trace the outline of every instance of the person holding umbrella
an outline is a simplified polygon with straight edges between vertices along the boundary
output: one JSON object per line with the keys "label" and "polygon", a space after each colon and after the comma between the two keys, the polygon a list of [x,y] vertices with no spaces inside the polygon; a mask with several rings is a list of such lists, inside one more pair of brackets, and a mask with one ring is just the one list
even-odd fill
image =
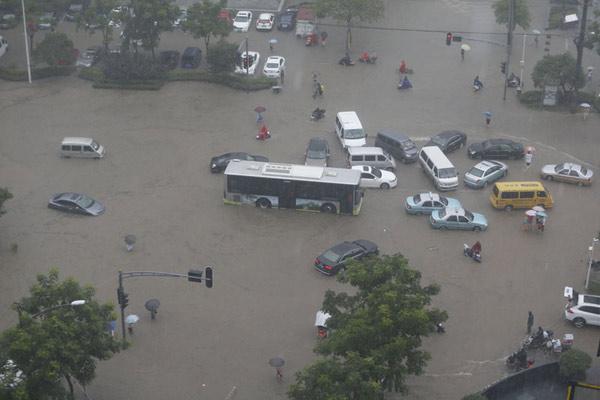
{"label": "person holding umbrella", "polygon": [[274,44],[278,43],[276,39],[270,39],[268,43],[269,43],[270,52],[271,51],[275,50],[274,49]]}
{"label": "person holding umbrella", "polygon": [[324,31],[320,33],[321,39],[321,43],[322,47],[325,47],[327,36],[328,38],[328,35],[326,31]]}
{"label": "person holding umbrella", "polygon": [[283,359],[279,358],[273,358],[269,360],[269,365],[275,368],[276,368],[276,377],[279,379],[283,378],[283,373],[282,373],[285,362]]}
{"label": "person holding umbrella", "polygon": [[488,111],[484,112],[483,111],[483,116],[484,114],[486,120],[486,124],[489,126],[491,122],[492,113]]}

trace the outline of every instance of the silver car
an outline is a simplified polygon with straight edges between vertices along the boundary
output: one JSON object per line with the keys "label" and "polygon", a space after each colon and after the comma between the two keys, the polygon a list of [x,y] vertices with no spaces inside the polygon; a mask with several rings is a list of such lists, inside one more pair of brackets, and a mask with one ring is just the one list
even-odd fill
{"label": "silver car", "polygon": [[463,181],[465,185],[476,188],[486,188],[488,184],[498,179],[507,175],[508,171],[508,166],[500,161],[490,160],[488,161],[482,161],[470,169],[464,176]]}
{"label": "silver car", "polygon": [[307,149],[305,153],[305,165],[326,167],[328,164],[328,158],[330,154],[327,140],[319,138],[312,138],[309,142]]}
{"label": "silver car", "polygon": [[92,46],[87,49],[83,53],[79,55],[75,65],[78,67],[90,67],[98,62],[103,51],[103,46]]}
{"label": "silver car", "polygon": [[593,181],[593,172],[590,170],[580,165],[572,163],[562,163],[564,164],[552,165],[547,165],[542,168],[541,173],[542,178],[552,182],[552,180],[563,181],[569,183],[574,183],[580,186],[587,185],[591,185]]}

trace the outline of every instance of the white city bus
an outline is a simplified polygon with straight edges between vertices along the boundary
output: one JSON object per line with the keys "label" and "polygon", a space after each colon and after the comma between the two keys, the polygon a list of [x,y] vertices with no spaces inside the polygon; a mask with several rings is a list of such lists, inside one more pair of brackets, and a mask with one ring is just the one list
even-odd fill
{"label": "white city bus", "polygon": [[319,212],[358,215],[362,205],[363,193],[359,186],[361,176],[358,170],[262,162],[238,160],[232,160],[225,171],[224,176],[224,200],[225,204],[244,205],[252,205],[262,208],[280,208]]}

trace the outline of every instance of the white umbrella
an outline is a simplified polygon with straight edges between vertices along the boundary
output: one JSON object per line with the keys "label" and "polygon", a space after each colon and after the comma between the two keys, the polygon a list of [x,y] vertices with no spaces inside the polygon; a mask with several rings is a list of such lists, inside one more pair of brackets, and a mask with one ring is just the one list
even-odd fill
{"label": "white umbrella", "polygon": [[536,35],[540,35],[541,33],[539,30],[535,29],[531,31],[533,32],[532,33]]}
{"label": "white umbrella", "polygon": [[461,50],[462,49],[466,51],[469,51],[471,49],[469,45],[467,44],[462,44],[461,46]]}
{"label": "white umbrella", "polygon": [[316,314],[315,326],[325,326],[326,328],[326,323],[329,318],[331,317],[330,314],[327,313],[321,310],[319,310]]}
{"label": "white umbrella", "polygon": [[587,71],[593,71],[594,69],[594,67],[592,66],[588,66],[587,69]]}
{"label": "white umbrella", "polygon": [[541,206],[535,206],[531,208],[533,209],[532,210],[539,212],[543,212],[546,210]]}
{"label": "white umbrella", "polygon": [[128,323],[136,323],[139,319],[140,318],[136,315],[130,315],[126,317],[125,322]]}
{"label": "white umbrella", "polygon": [[590,108],[591,106],[590,104],[586,103],[581,103],[580,106],[584,108]]}

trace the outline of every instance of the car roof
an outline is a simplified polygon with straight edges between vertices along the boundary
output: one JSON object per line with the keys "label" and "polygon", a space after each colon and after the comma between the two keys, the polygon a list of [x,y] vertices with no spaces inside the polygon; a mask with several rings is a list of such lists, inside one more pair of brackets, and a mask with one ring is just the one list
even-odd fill
{"label": "car roof", "polygon": [[454,130],[447,130],[442,132],[435,136],[438,136],[448,138],[457,135],[461,136],[465,136],[466,134],[460,131]]}
{"label": "car roof", "polygon": [[371,172],[372,168],[371,166],[363,165],[358,165],[356,166],[352,166],[352,169],[367,172]]}
{"label": "car roof", "polygon": [[262,19],[268,19],[275,16],[273,15],[275,14],[270,13],[261,13],[258,18],[259,20]]}
{"label": "car roof", "polygon": [[440,199],[440,195],[436,193],[428,192],[430,193],[420,193],[419,196],[420,196],[422,201],[433,200],[438,200]]}
{"label": "car roof", "polygon": [[445,208],[446,212],[446,215],[465,215],[466,211],[464,208],[460,207],[447,207]]}
{"label": "car roof", "polygon": [[235,15],[246,16],[248,16],[252,13],[249,11],[237,11],[239,12]]}
{"label": "car roof", "polygon": [[267,62],[269,62],[269,60],[274,61],[280,62],[279,61],[280,59],[284,59],[284,57],[278,56],[269,56],[266,61]]}
{"label": "car roof", "polygon": [[81,197],[81,195],[76,193],[70,192],[64,192],[66,193],[61,193],[57,195],[54,196],[54,200],[73,200],[73,201]]}
{"label": "car roof", "polygon": [[485,171],[486,170],[493,167],[498,166],[503,166],[502,163],[498,162],[494,160],[486,160],[479,162],[476,166],[475,164],[474,168],[480,169]]}
{"label": "car roof", "polygon": [[357,243],[345,241],[334,246],[329,249],[330,250],[340,253],[345,253],[360,246]]}

